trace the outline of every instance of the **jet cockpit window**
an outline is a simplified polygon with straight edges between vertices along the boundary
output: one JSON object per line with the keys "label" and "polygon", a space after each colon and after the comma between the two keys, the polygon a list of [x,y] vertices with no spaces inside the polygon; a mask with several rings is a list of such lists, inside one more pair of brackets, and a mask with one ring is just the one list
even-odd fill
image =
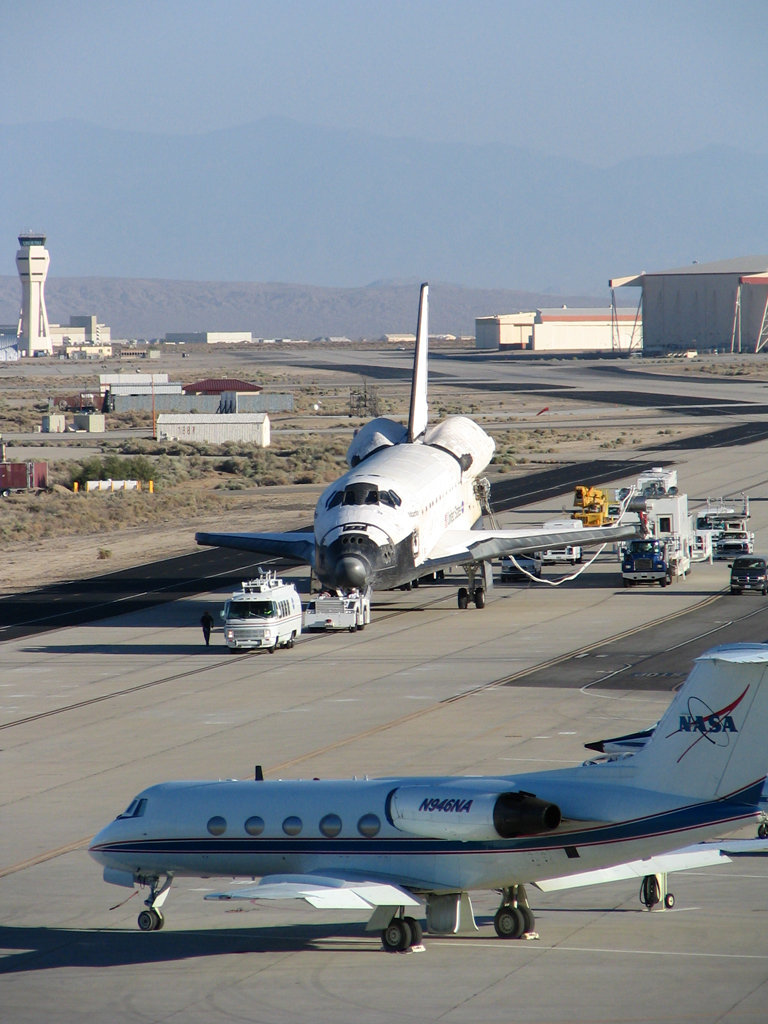
{"label": "jet cockpit window", "polygon": [[339,490],[333,493],[329,498],[326,503],[326,509],[330,509],[340,505],[344,497],[344,491]]}
{"label": "jet cockpit window", "polygon": [[125,812],[117,816],[117,820],[142,817],[144,813],[147,803],[147,798],[138,799],[138,797],[131,802]]}
{"label": "jet cockpit window", "polygon": [[236,619],[271,618],[276,617],[276,607],[274,602],[261,600],[254,601],[232,601],[229,611],[229,618]]}

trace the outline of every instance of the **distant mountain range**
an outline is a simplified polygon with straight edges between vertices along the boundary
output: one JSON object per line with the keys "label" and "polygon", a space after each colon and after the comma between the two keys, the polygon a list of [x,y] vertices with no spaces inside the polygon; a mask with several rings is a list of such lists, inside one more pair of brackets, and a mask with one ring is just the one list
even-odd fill
{"label": "distant mountain range", "polygon": [[[157,338],[169,331],[250,330],[259,337],[315,338],[319,336],[378,337],[385,333],[416,332],[419,281],[378,282],[362,288],[341,289],[282,284],[236,283],[126,279],[120,278],[50,278],[46,285],[46,302],[51,322],[68,323],[71,315],[94,314],[111,327],[115,338]],[[439,283],[430,285],[430,329],[432,333],[474,333],[475,316],[557,305],[592,305],[606,301],[587,297],[546,295],[516,291],[473,289]],[[0,277],[0,323],[13,324],[18,318],[20,287],[18,277]]]}
{"label": "distant mountain range", "polygon": [[[27,227],[48,231],[52,278],[92,277],[224,281],[282,281],[353,287],[392,278],[458,282],[472,288],[523,289],[536,293],[605,295],[610,276],[764,251],[768,224],[768,164],[764,157],[717,146],[686,155],[635,159],[599,167],[535,152],[539,139],[511,140],[509,145],[454,145],[309,126],[273,117],[239,127],[197,135],[161,135],[105,129],[73,120],[0,127],[3,187],[0,191],[0,271],[14,274],[15,233]],[[606,165],[611,155],[600,151],[595,161]]]}

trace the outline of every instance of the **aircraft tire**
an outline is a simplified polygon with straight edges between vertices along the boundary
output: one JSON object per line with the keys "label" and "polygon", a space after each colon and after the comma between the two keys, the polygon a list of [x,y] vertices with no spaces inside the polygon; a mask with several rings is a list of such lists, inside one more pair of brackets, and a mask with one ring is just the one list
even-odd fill
{"label": "aircraft tire", "polygon": [[411,946],[417,946],[422,944],[423,936],[422,925],[415,919],[407,916],[404,920],[410,928],[411,936]]}
{"label": "aircraft tire", "polygon": [[141,931],[148,931],[159,930],[163,927],[164,919],[160,913],[153,908],[141,912],[138,916],[138,926]]}
{"label": "aircraft tire", "polygon": [[494,917],[494,927],[499,938],[507,939],[518,939],[523,935],[525,927],[525,921],[522,913],[519,908],[508,906],[501,906]]}
{"label": "aircraft tire", "polygon": [[672,909],[675,904],[675,898],[673,894],[669,893],[664,897],[664,904],[667,909]]}
{"label": "aircraft tire", "polygon": [[476,588],[474,600],[477,609],[482,609],[485,605],[485,593],[483,588]]}
{"label": "aircraft tire", "polygon": [[463,610],[467,609],[469,597],[467,589],[462,587],[458,592],[458,605],[459,609]]}
{"label": "aircraft tire", "polygon": [[390,952],[401,952],[406,950],[411,944],[411,931],[409,925],[404,919],[394,918],[388,927],[382,931],[382,942],[385,949]]}
{"label": "aircraft tire", "polygon": [[528,906],[519,906],[518,909],[523,916],[524,922],[524,934],[535,931],[535,916]]}

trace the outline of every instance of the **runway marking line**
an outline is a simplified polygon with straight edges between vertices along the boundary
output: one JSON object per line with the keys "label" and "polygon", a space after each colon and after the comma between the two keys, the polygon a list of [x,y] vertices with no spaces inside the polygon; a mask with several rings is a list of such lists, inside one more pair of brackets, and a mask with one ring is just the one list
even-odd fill
{"label": "runway marking line", "polygon": [[0,868],[0,878],[25,869],[45,862],[60,856],[82,848],[88,844],[93,837],[89,836],[57,848],[19,862],[4,868]]}
{"label": "runway marking line", "polygon": [[545,951],[559,951],[581,953],[596,953],[631,956],[658,956],[723,959],[768,960],[768,954],[715,953],[701,952],[606,948],[592,947],[575,947],[555,945],[542,945],[538,942],[530,943],[521,943],[517,945],[513,942],[487,942],[480,940],[454,940],[439,943],[441,948],[451,948],[455,946],[501,949],[526,949],[532,952]]}

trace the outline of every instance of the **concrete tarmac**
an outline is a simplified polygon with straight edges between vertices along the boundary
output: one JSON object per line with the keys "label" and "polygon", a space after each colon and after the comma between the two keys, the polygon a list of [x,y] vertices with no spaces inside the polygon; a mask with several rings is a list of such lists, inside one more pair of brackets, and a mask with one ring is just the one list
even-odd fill
{"label": "concrete tarmac", "polygon": [[[574,582],[562,586],[496,585],[483,612],[456,609],[457,578],[406,593],[376,594],[372,623],[363,633],[303,636],[293,651],[230,655],[217,632],[209,649],[203,646],[198,622],[203,608],[222,605],[226,592],[218,589],[122,614],[0,644],[0,1015],[4,1021],[256,1021],[488,1022],[527,1021],[763,1021],[768,973],[768,940],[762,915],[768,912],[768,862],[756,858],[671,877],[675,910],[649,913],[640,905],[634,881],[557,894],[530,890],[540,939],[514,942],[497,940],[491,922],[499,898],[491,893],[472,894],[480,931],[469,937],[426,937],[426,953],[386,955],[354,912],[322,912],[297,903],[229,907],[202,901],[216,880],[182,880],[173,886],[162,933],[140,934],[135,926],[141,897],[105,884],[85,848],[89,837],[146,785],[169,778],[250,778],[257,762],[269,777],[342,777],[405,773],[509,774],[579,763],[587,754],[582,744],[655,723],[702,643],[768,638],[765,598],[720,596],[729,580],[726,563],[695,566],[688,579],[669,588],[621,589],[617,560],[606,552]],[[759,548],[768,549],[768,441],[737,448],[675,453],[682,485],[692,498],[749,491]],[[540,518],[559,502],[549,499],[501,517],[509,523]]]}

